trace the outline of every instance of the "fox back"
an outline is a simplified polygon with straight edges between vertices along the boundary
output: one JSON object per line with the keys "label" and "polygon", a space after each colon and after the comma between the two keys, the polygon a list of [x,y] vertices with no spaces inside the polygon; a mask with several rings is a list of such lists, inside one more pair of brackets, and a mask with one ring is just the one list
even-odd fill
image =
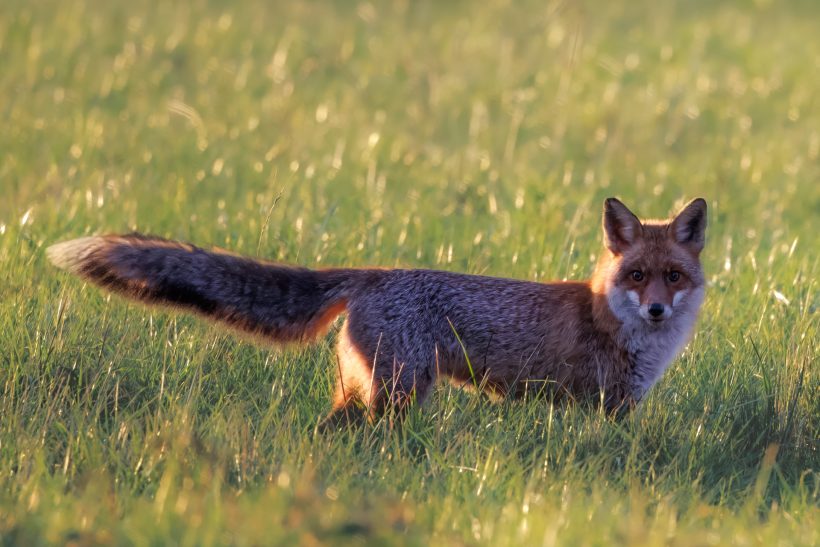
{"label": "fox back", "polygon": [[704,277],[698,257],[704,245],[706,201],[692,200],[672,221],[640,221],[619,201],[611,197],[605,203],[603,221],[605,248],[591,281],[542,283],[429,270],[349,269],[309,270],[200,249],[192,245],[139,235],[87,237],[50,246],[48,256],[55,264],[108,289],[143,303],[182,308],[238,330],[281,343],[308,342],[324,333],[338,314],[346,313],[337,344],[338,367],[332,411],[323,424],[331,426],[352,420],[371,419],[387,408],[403,409],[411,402],[424,402],[439,377],[475,387],[497,396],[518,396],[534,390],[559,398],[592,398],[612,410],[639,401],[670,364],[690,335],[704,295]]}

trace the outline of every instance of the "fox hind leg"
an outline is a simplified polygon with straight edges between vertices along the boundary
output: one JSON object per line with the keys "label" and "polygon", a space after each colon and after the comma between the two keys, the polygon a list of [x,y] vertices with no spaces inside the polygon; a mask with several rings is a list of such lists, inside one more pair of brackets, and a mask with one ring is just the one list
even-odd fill
{"label": "fox hind leg", "polygon": [[417,358],[406,361],[400,361],[395,357],[389,360],[385,359],[377,362],[374,387],[376,394],[374,401],[377,405],[377,411],[383,412],[390,409],[396,412],[400,416],[404,414],[411,405],[424,403],[432,390],[436,380],[435,367],[432,358]]}
{"label": "fox hind leg", "polygon": [[320,424],[320,430],[335,429],[341,426],[363,423],[373,416],[374,403],[373,398],[374,392],[373,388],[374,382],[373,365],[352,341],[349,332],[348,321],[345,321],[338,335],[337,350],[337,370],[331,410],[329,414]]}
{"label": "fox hind leg", "polygon": [[412,355],[413,359],[407,362],[400,362],[394,357],[388,358],[393,352],[387,343],[383,351],[376,351],[371,359],[368,352],[359,347],[351,336],[348,319],[340,330],[337,348],[337,372],[331,412],[319,426],[324,430],[371,421],[388,412],[395,412],[400,418],[410,405],[423,403],[431,391],[436,379],[435,368],[435,355]]}

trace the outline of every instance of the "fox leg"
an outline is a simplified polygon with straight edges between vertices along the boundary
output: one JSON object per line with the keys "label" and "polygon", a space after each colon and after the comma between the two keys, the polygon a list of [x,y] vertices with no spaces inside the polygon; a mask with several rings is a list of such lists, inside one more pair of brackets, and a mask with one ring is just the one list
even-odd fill
{"label": "fox leg", "polygon": [[350,425],[364,422],[373,417],[374,403],[373,397],[374,393],[373,386],[374,382],[373,365],[353,342],[350,337],[348,325],[346,320],[338,334],[337,351],[337,370],[331,410],[329,414],[320,424],[320,429],[334,429],[342,425]]}
{"label": "fox leg", "polygon": [[412,404],[423,404],[432,390],[436,380],[435,365],[432,359],[416,357],[407,361],[401,361],[395,357],[391,360],[386,359],[377,361],[373,388],[375,392],[374,400],[376,412],[383,412],[391,409],[397,412],[399,416],[403,415]]}
{"label": "fox leg", "polygon": [[371,359],[355,342],[350,335],[349,318],[340,330],[337,348],[338,369],[331,411],[320,425],[321,429],[334,429],[341,425],[349,425],[375,419],[390,409],[395,410],[400,417],[412,403],[422,403],[428,396],[435,382],[435,369],[434,354],[427,360],[418,355],[409,364],[399,362],[396,358],[388,359],[389,351],[381,353],[377,350]]}

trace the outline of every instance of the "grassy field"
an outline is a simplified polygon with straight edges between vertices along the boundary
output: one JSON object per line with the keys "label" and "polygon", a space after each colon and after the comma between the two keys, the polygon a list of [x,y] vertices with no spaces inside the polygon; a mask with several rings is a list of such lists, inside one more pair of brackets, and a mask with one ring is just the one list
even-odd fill
{"label": "grassy field", "polygon": [[[817,280],[820,273],[820,49],[817,2],[540,2],[302,2],[42,1],[4,0],[0,16],[0,544],[372,544],[605,545],[820,544],[820,298]],[[196,319],[133,307],[47,265],[44,247],[83,234],[137,230],[309,266],[344,265],[418,266],[537,280],[586,277],[600,249],[601,200],[616,195],[644,216],[663,216],[686,199],[704,195],[711,206],[705,265],[710,287],[696,336],[641,407],[621,422],[584,407],[554,408],[539,400],[499,403],[442,385],[424,412],[413,412],[399,430],[382,425],[322,436],[314,430],[328,406],[334,362],[330,338],[309,349],[258,348]]]}

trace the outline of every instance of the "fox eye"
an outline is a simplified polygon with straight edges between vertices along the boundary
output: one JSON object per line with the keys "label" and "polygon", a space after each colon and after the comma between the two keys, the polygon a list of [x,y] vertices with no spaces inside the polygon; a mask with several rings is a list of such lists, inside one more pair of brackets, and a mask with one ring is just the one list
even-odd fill
{"label": "fox eye", "polygon": [[667,278],[669,282],[673,283],[678,282],[681,276],[680,272],[676,271],[672,271],[667,274]]}
{"label": "fox eye", "polygon": [[634,281],[639,282],[643,280],[644,278],[644,273],[639,270],[635,270],[630,273],[631,277]]}

